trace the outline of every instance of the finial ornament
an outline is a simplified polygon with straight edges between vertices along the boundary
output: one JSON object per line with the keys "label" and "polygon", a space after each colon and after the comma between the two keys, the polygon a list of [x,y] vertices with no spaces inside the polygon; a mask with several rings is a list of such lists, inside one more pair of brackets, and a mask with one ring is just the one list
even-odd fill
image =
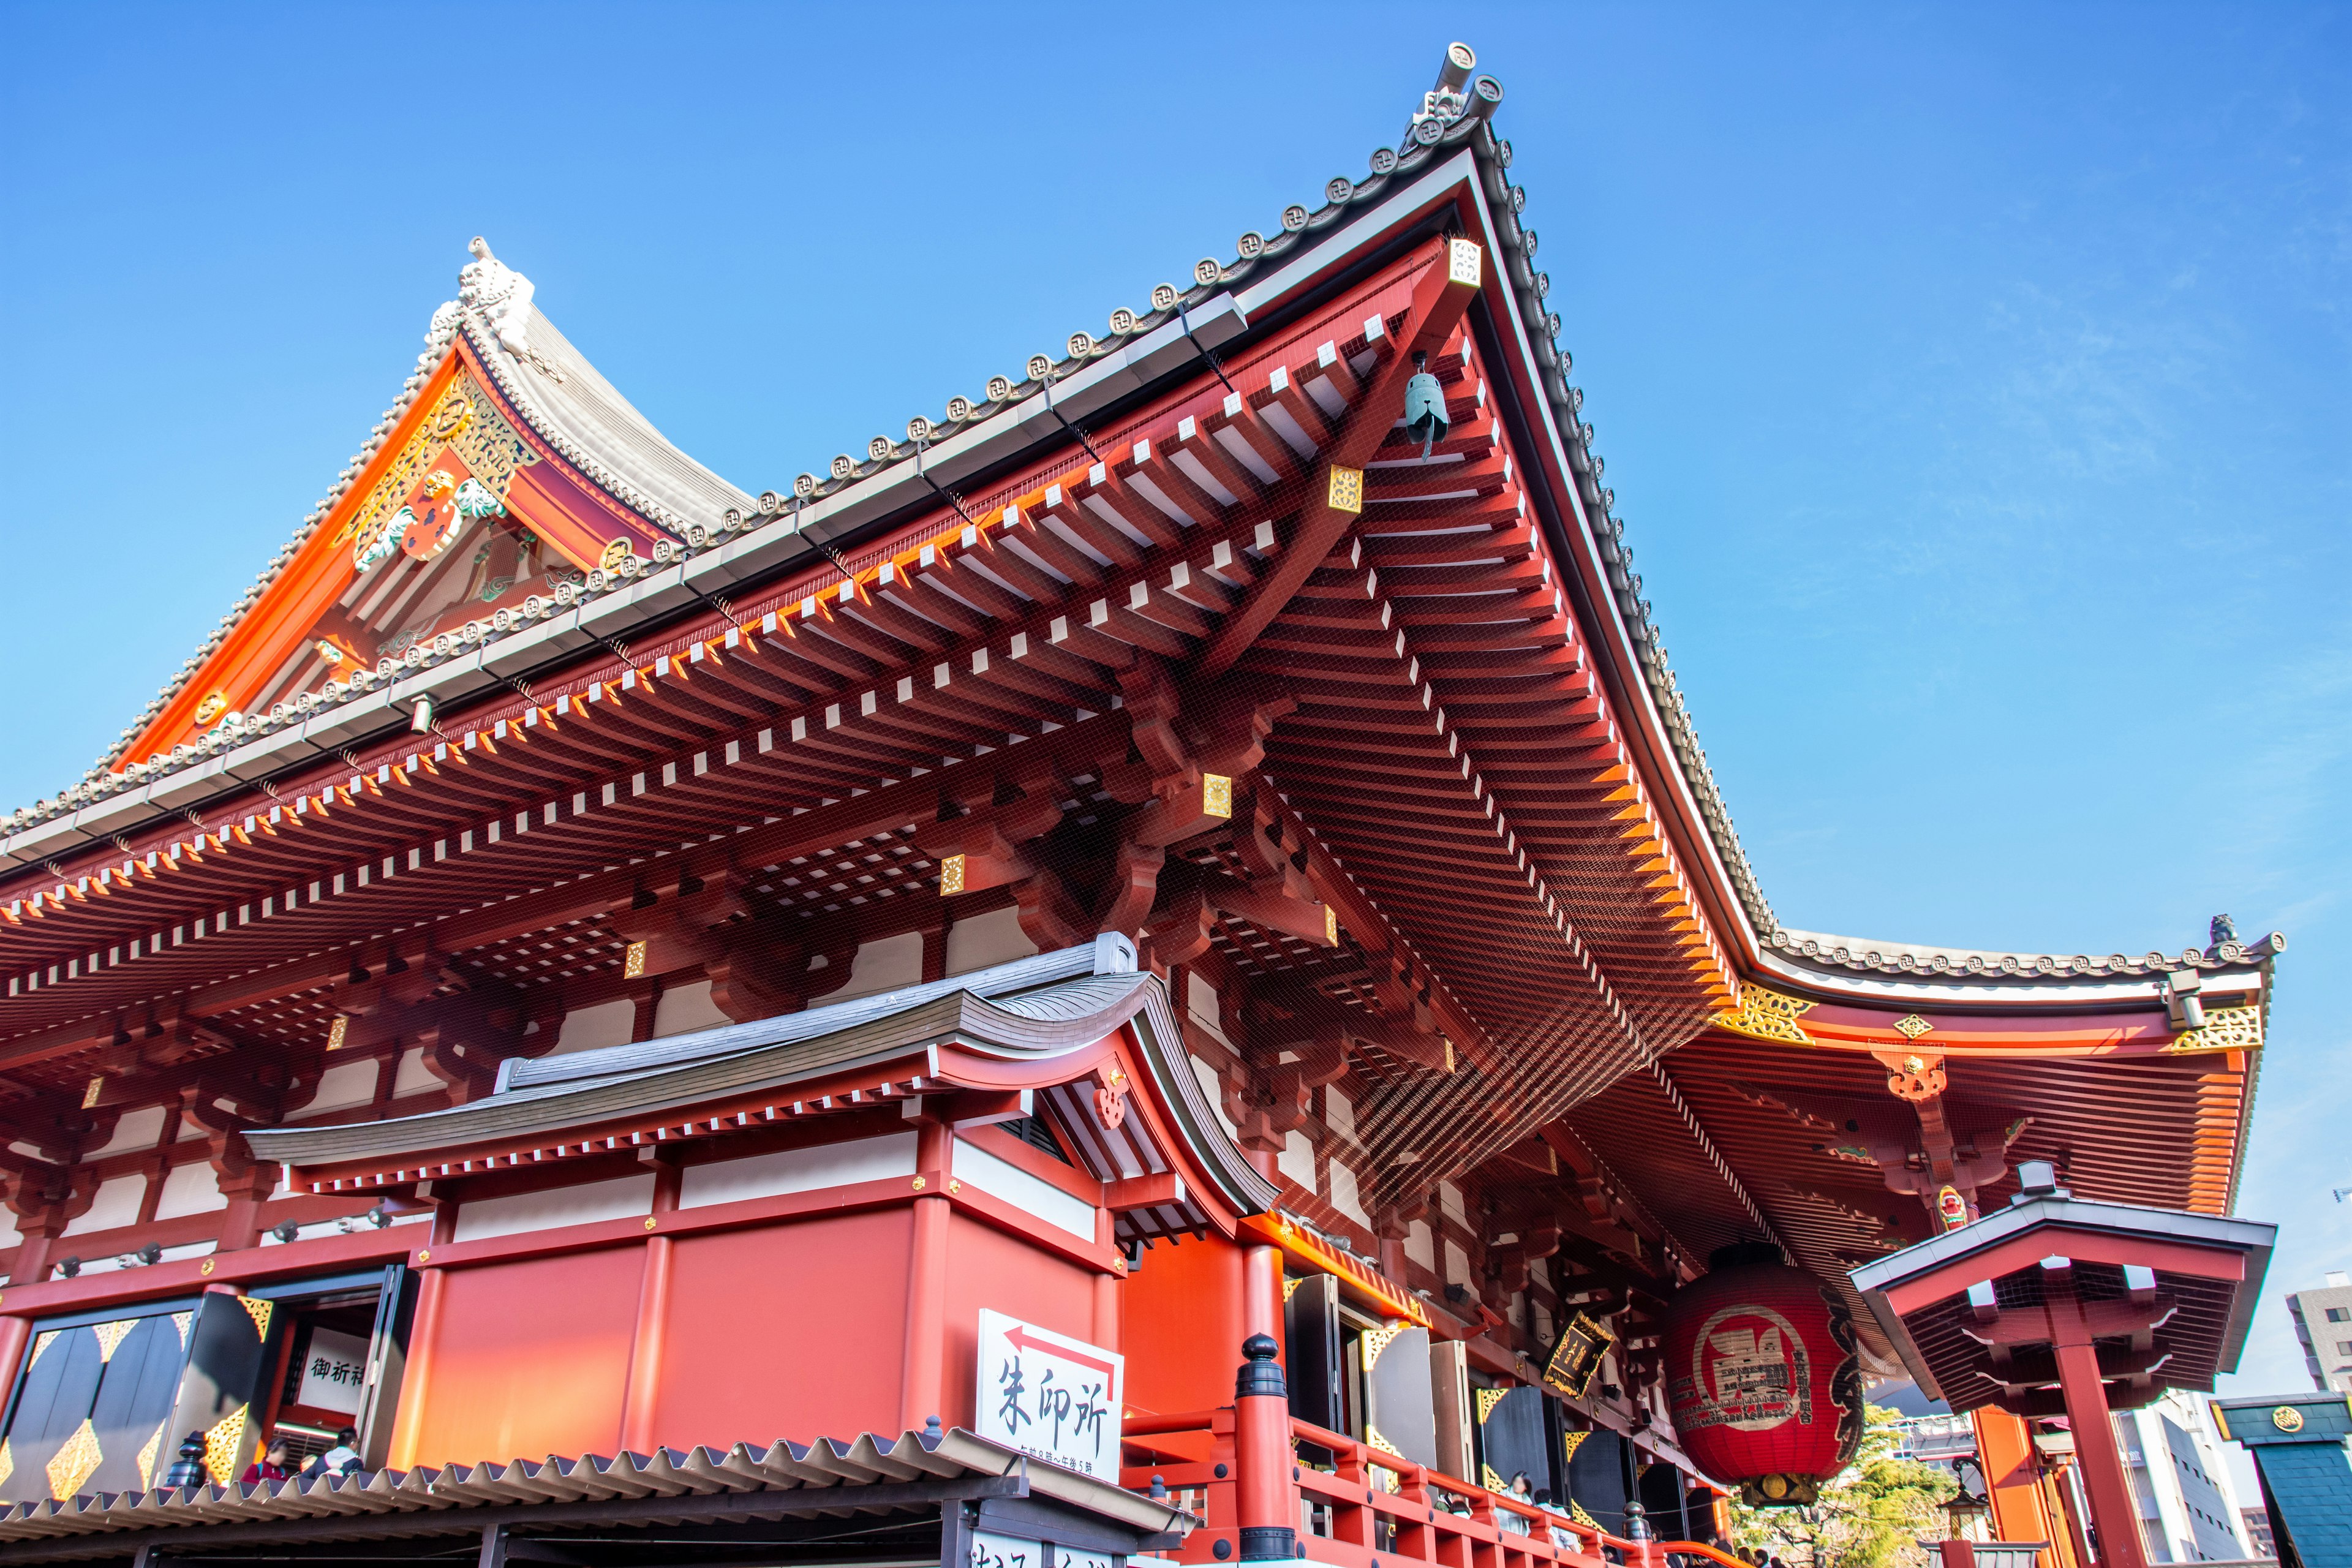
{"label": "finial ornament", "polygon": [[530,280],[496,258],[485,238],[477,235],[467,247],[476,259],[460,269],[458,304],[480,316],[492,329],[500,345],[520,358],[529,355],[528,326],[535,289]]}

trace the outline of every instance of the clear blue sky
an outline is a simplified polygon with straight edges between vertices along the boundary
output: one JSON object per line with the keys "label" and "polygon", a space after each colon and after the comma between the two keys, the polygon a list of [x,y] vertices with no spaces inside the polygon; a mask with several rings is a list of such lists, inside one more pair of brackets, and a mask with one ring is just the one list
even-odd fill
{"label": "clear blue sky", "polygon": [[2182,947],[2220,910],[2289,936],[2242,1209],[2286,1225],[2248,1371],[2265,1388],[2303,1381],[2276,1294],[2352,1263],[2351,1178],[2352,957],[2352,14],[2292,5],[1138,8],[498,5],[11,6],[0,11],[0,296],[11,367],[0,388],[11,677],[0,684],[0,805],[28,802],[76,778],[192,648],[330,482],[400,383],[476,232],[534,280],[550,317],[677,442],[747,489],[777,486],[1087,327],[1392,144],[1450,36],[1466,38],[1508,90],[1500,113],[1639,565],[1745,841],[1785,922],[1843,933],[2068,952]]}

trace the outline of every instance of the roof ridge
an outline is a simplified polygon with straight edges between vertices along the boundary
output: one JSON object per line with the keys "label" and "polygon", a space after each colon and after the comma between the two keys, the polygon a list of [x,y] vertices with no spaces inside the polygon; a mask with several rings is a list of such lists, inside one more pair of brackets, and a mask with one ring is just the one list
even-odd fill
{"label": "roof ridge", "polygon": [[2204,948],[2189,947],[2176,955],[2154,949],[2140,956],[2117,952],[2106,955],[2018,952],[1847,937],[1775,927],[1766,941],[1774,951],[1812,964],[1860,972],[1959,977],[2034,975],[2053,977],[2164,974],[2182,970],[2210,971],[2259,964],[2284,952],[2287,939],[2274,931],[2249,943],[2227,939]]}
{"label": "roof ridge", "polygon": [[[1107,338],[1074,331],[1058,358],[1041,353],[1027,360],[1024,377],[992,376],[979,403],[959,394],[947,400],[942,422],[919,414],[907,422],[904,440],[879,434],[868,441],[865,458],[837,453],[823,476],[803,471],[786,492],[763,490],[750,512],[725,508],[717,527],[680,519],[684,542],[668,552],[657,542],[656,565],[727,542],[730,535],[781,521],[795,531],[799,509],[920,457],[934,441],[1021,406],[1132,339],[1175,321],[1190,332],[1190,313],[1349,222],[1362,205],[1446,154],[1465,147],[1476,157],[1505,256],[1501,274],[1514,289],[1547,398],[1559,418],[1572,484],[1644,680],[1681,773],[1742,908],[1759,934],[1779,929],[1717,786],[1632,561],[1591,426],[1580,420],[1584,393],[1568,381],[1573,357],[1557,342],[1563,322],[1545,304],[1551,280],[1534,266],[1538,237],[1520,223],[1528,192],[1507,177],[1513,150],[1489,124],[1505,89],[1492,75],[1474,75],[1475,52],[1456,41],[1409,121],[1400,148],[1377,147],[1362,180],[1336,175],[1325,184],[1321,206],[1289,204],[1271,237],[1253,229],[1239,236],[1232,261],[1205,257],[1194,264],[1191,285],[1158,284],[1143,313],[1123,307],[1111,311]],[[483,349],[493,342],[528,362],[537,357],[528,343],[533,289],[529,279],[496,259],[478,237],[475,260],[460,271],[460,297],[436,310],[418,370],[324,500],[207,643],[124,737],[125,745],[181,687],[353,482],[461,328]],[[20,831],[154,775],[110,773],[122,748],[118,743],[78,785],[7,817],[5,827]],[[187,766],[304,714],[244,716],[233,731],[225,725],[157,772]],[[614,573],[594,573],[563,607],[626,584],[645,566],[633,555]],[[353,696],[401,676],[354,670],[346,690]],[[512,396],[516,379],[495,353],[483,353],[500,391]],[[505,632],[486,628],[485,642]],[[415,665],[436,658],[424,649]]]}

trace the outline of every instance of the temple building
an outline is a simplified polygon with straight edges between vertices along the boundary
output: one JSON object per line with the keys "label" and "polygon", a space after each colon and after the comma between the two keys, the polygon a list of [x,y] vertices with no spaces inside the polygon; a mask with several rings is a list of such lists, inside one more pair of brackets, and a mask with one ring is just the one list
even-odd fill
{"label": "temple building", "polygon": [[1906,1376],[1973,1420],[1988,1496],[1977,1538],[2033,1543],[2045,1568],[2143,1563],[2112,1417],[2234,1365],[2270,1232],[2231,1215],[2280,938],[2213,929],[2179,951],[2038,955],[1815,934],[1782,925],[1740,847],[1636,574],[1496,112],[1504,92],[1458,44],[1390,148],[1090,328],[842,455],[786,453],[741,489],[672,446],[557,328],[562,280],[527,277],[479,238],[383,417],[229,616],[85,780],[0,824],[0,1550],[23,1563],[299,1552],[543,1561],[1095,1565],[1130,1556],[1488,1568],[1728,1550],[1728,1500],[1800,1504],[1853,1452],[1868,1379]]}

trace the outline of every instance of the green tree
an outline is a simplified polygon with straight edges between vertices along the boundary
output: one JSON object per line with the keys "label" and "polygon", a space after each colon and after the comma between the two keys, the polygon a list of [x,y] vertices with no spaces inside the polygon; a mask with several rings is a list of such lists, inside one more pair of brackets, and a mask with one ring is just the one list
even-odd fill
{"label": "green tree", "polygon": [[1928,1557],[1916,1542],[1941,1538],[1946,1529],[1941,1504],[1957,1490],[1953,1479],[1940,1468],[1896,1457],[1901,1439],[1895,1412],[1870,1405],[1864,1436],[1855,1460],[1822,1487],[1817,1503],[1806,1508],[1750,1509],[1735,1500],[1733,1504],[1735,1540],[1742,1548],[1762,1548],[1799,1568],[1924,1568]]}

